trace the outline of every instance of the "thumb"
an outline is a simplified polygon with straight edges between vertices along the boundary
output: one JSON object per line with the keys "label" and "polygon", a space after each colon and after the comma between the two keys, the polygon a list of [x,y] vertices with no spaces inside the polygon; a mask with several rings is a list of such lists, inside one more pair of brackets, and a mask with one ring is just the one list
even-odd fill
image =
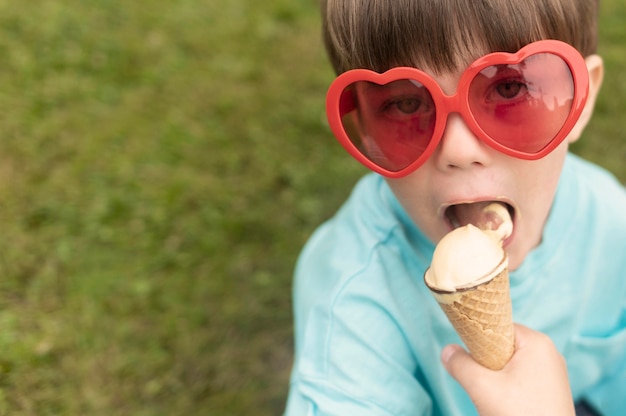
{"label": "thumb", "polygon": [[471,391],[479,387],[480,380],[485,380],[485,373],[489,371],[476,362],[461,346],[452,344],[447,346],[442,350],[441,357],[442,362],[445,368],[452,377],[471,395]]}

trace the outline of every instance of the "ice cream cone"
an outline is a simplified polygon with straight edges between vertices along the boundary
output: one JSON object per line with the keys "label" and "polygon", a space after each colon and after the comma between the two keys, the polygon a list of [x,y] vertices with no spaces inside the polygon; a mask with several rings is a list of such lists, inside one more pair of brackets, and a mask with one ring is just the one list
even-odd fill
{"label": "ice cream cone", "polygon": [[514,353],[514,332],[508,270],[508,259],[503,243],[513,232],[513,223],[507,207],[504,203],[495,202],[464,205],[457,207],[453,215],[458,220],[463,219],[467,224],[454,229],[442,238],[436,246],[430,268],[425,272],[424,279],[426,284],[473,357],[477,362],[490,369],[499,370],[503,368]]}
{"label": "ice cream cone", "polygon": [[[499,370],[503,368],[511,357],[514,351],[514,333],[508,271],[507,267],[503,267],[492,279],[472,287],[465,288],[452,292],[443,292],[427,285],[434,295],[440,306],[475,360],[482,365],[493,370]],[[499,267],[506,264],[506,254],[505,257]]]}

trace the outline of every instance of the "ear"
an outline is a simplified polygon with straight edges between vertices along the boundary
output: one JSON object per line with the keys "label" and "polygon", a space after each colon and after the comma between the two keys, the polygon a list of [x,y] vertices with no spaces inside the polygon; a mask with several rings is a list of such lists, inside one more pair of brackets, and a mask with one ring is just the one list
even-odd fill
{"label": "ear", "polygon": [[589,88],[587,101],[584,109],[576,124],[570,133],[567,139],[569,143],[573,143],[581,136],[582,132],[590,120],[594,110],[596,99],[601,87],[604,75],[604,66],[602,58],[598,55],[594,54],[588,56],[585,60],[589,75]]}

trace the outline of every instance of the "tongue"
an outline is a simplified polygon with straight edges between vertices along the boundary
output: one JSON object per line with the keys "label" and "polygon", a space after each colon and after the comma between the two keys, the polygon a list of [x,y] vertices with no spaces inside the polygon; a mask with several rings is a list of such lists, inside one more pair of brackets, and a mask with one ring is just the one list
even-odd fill
{"label": "tongue", "polygon": [[512,223],[510,215],[506,206],[502,203],[487,201],[483,202],[454,205],[454,215],[459,226],[471,224],[485,231],[493,231],[494,236],[502,241],[512,234]]}

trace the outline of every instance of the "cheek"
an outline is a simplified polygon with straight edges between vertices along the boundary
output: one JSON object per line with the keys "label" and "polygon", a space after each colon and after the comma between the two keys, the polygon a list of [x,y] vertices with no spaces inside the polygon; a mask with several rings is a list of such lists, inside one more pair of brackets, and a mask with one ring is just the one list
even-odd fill
{"label": "cheek", "polygon": [[436,193],[432,188],[432,181],[425,177],[420,177],[418,171],[404,178],[396,179],[386,179],[392,191],[406,212],[420,230],[430,239],[437,242],[448,230],[446,225],[440,219],[437,212],[439,205],[436,199]]}
{"label": "cheek", "polygon": [[540,211],[549,211],[554,195],[556,191],[567,152],[568,145],[564,142],[551,153],[542,159],[535,161],[522,161],[518,162],[519,168],[515,171],[513,176],[516,183],[518,197],[524,200],[519,202],[526,205],[526,209],[531,205],[531,211],[537,209]]}
{"label": "cheek", "polygon": [[426,195],[425,190],[419,181],[412,180],[414,177],[414,173],[406,177],[398,179],[386,179],[387,182],[392,191],[404,209],[410,214],[416,210],[423,206],[423,200],[421,196]]}

